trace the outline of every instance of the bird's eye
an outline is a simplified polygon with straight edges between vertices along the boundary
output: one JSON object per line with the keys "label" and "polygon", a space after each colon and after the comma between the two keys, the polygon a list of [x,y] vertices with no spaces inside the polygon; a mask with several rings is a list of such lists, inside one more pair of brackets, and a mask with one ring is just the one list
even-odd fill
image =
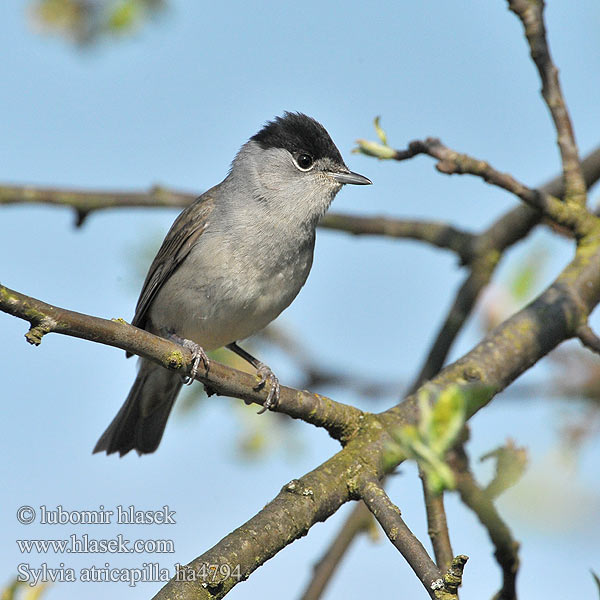
{"label": "bird's eye", "polygon": [[297,163],[300,169],[307,171],[313,166],[314,162],[313,157],[305,153],[301,153],[297,158]]}

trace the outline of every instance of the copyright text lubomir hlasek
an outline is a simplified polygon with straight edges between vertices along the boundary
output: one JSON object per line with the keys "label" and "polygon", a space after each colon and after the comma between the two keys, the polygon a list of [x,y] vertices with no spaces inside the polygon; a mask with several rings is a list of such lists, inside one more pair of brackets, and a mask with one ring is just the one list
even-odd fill
{"label": "copyright text lubomir hlasek", "polygon": [[52,509],[42,504],[39,508],[38,524],[105,524],[114,523],[122,525],[136,524],[147,525],[167,525],[176,523],[174,516],[176,511],[172,510],[166,505],[157,510],[137,510],[134,505],[125,506],[119,505],[113,509],[105,509],[103,505],[99,506],[98,510],[66,510],[61,504]]}

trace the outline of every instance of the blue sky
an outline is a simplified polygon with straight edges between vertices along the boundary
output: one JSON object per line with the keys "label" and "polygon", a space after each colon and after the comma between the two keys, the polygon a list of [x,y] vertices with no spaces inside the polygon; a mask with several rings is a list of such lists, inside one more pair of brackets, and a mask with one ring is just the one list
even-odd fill
{"label": "blue sky", "polygon": [[[442,177],[427,157],[393,165],[350,153],[357,137],[373,138],[372,118],[380,114],[391,144],[402,148],[412,139],[435,135],[452,147],[483,158],[532,186],[557,173],[559,165],[550,119],[539,95],[539,83],[518,22],[503,2],[287,3],[202,3],[180,0],[165,16],[130,38],[80,53],[63,41],[30,32],[22,2],[1,3],[0,74],[4,90],[0,97],[0,182],[143,190],[156,183],[199,192],[222,180],[237,149],[269,119],[287,109],[304,111],[324,123],[351,168],[372,178],[374,186],[344,189],[334,201],[333,210],[362,214],[446,220],[479,231],[516,201],[472,178]],[[8,581],[17,564],[128,567],[156,561],[167,568],[191,560],[259,510],[288,481],[317,466],[338,448],[322,431],[241,410],[231,401],[213,396],[188,415],[173,415],[158,453],[143,458],[91,456],[93,445],[124,399],[134,376],[135,362],[114,349],[62,336],[48,336],[37,349],[24,342],[26,323],[0,314],[0,358],[4,421],[1,504],[1,581]],[[356,238],[321,230],[309,283],[279,321],[300,337],[315,359],[339,371],[407,381],[415,374],[463,275],[451,255],[411,242]],[[131,318],[143,275],[146,249],[159,242],[177,213],[167,210],[123,210],[92,214],[81,229],[74,229],[72,212],[57,207],[0,207],[0,282],[56,305],[104,317]],[[471,449],[475,458],[511,438],[531,448],[532,466],[523,484],[534,496],[535,516],[524,511],[516,489],[502,505],[522,544],[521,596],[592,597],[595,588],[587,569],[600,567],[595,541],[600,533],[600,512],[576,510],[566,496],[559,518],[550,511],[559,489],[540,486],[561,478],[574,495],[580,487],[591,507],[600,495],[596,476],[599,444],[586,444],[575,466],[551,459],[560,423],[570,417],[565,407],[538,395],[496,402],[474,419]],[[597,40],[600,6],[595,0],[576,3],[548,1],[547,18],[551,47],[572,114],[580,150],[585,153],[599,143],[600,52]],[[352,549],[325,597],[359,597],[372,588],[373,577],[381,578],[381,591],[403,589],[405,597],[425,597],[419,583],[389,544],[360,539]],[[284,586],[296,598],[348,508],[281,553],[233,591],[231,598],[255,597]],[[175,509],[177,524],[158,528],[102,526],[96,529],[18,524],[15,515],[18,506],[61,505],[73,510],[133,504],[142,509]],[[173,538],[175,555],[20,555],[15,538],[61,538],[84,531],[96,537]],[[500,581],[489,542],[473,517],[452,496],[449,502],[454,551],[471,555],[462,599],[490,597]],[[411,466],[405,466],[388,488],[412,528],[423,539],[426,534],[419,482]],[[52,587],[47,599],[106,598],[108,584],[114,597],[148,598],[160,586],[152,583],[129,588],[121,584],[66,583]],[[242,427],[273,428],[269,455],[258,463],[237,458],[234,448]],[[549,281],[572,254],[571,246],[539,231],[532,240],[551,254],[540,285]],[[279,352],[265,350],[261,357],[290,385],[298,378],[293,365]],[[392,400],[375,404],[348,392],[331,392],[335,399],[380,411]],[[478,326],[470,323],[453,352],[455,358],[477,342]],[[502,279],[528,250],[519,245],[497,274]],[[552,366],[544,362],[528,379],[532,383],[549,374]],[[546,577],[561,568],[562,578]]]}

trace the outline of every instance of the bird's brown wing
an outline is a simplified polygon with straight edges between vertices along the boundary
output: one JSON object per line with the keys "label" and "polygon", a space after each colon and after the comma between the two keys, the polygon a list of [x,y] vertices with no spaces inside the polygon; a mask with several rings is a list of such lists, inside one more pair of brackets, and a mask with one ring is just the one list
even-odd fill
{"label": "bird's brown wing", "polygon": [[178,216],[165,238],[154,260],[151,265],[138,300],[132,325],[141,328],[145,328],[148,310],[157,293],[182,262],[204,231],[214,206],[211,190],[209,190],[188,207]]}

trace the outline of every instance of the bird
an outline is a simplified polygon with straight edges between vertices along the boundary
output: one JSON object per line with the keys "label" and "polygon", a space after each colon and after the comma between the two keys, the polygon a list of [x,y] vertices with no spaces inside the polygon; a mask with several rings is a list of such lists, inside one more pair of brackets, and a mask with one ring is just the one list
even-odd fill
{"label": "bird", "polygon": [[237,153],[224,180],[204,193],[180,213],[169,230],[149,269],[137,303],[132,325],[176,342],[191,350],[193,359],[191,372],[187,379],[147,359],[141,358],[135,381],[122,407],[97,442],[93,452],[119,453],[121,457],[133,449],[140,455],[152,453],[158,448],[172,407],[183,384],[193,382],[201,361],[208,370],[207,352],[225,346],[256,368],[259,378],[258,389],[268,385],[269,392],[263,410],[275,408],[279,398],[280,382],[271,369],[240,347],[238,342],[260,331],[289,306],[304,285],[312,265],[317,225],[344,184],[367,185],[373,183],[366,177],[349,170],[326,129],[314,119],[300,112],[285,112],[265,124]]}

